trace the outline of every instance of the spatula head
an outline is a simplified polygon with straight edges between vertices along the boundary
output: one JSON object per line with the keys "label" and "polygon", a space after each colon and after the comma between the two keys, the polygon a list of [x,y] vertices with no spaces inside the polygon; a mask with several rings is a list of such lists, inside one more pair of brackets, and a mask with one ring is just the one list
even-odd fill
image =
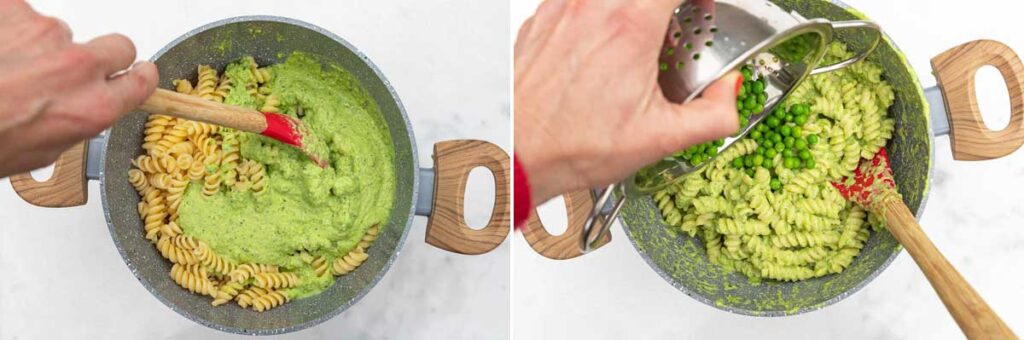
{"label": "spatula head", "polygon": [[323,168],[327,168],[329,160],[326,143],[314,135],[312,130],[300,120],[283,114],[277,113],[263,112],[267,122],[267,127],[261,134],[300,149],[312,161]]}
{"label": "spatula head", "polygon": [[872,202],[882,193],[886,192],[890,193],[894,191],[895,187],[895,182],[886,149],[882,148],[872,159],[861,161],[852,178],[848,177],[839,182],[832,183],[840,192],[846,198],[866,207],[870,207]]}

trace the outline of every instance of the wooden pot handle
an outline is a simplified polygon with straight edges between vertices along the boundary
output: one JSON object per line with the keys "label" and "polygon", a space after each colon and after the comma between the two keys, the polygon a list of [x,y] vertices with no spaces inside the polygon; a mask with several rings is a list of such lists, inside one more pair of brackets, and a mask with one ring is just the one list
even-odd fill
{"label": "wooden pot handle", "polygon": [[[502,243],[509,235],[511,223],[510,208],[510,180],[509,176],[510,162],[508,154],[497,145],[485,141],[473,140],[452,140],[438,143],[434,145],[435,182],[432,212],[428,218],[426,236],[426,242],[436,247],[457,253],[474,255],[489,252]],[[492,172],[495,183],[495,197],[491,217],[486,227],[480,230],[474,230],[465,223],[464,214],[464,197],[466,185],[470,171],[479,166],[484,166]]]}
{"label": "wooden pot handle", "polygon": [[[950,138],[954,160],[984,160],[997,158],[1010,154],[1024,144],[1024,65],[1013,50],[1000,42],[989,40],[977,40],[954,47],[933,58],[931,62],[939,87],[942,91],[947,114],[950,124]],[[985,126],[977,103],[975,83],[975,74],[978,69],[986,65],[995,66],[1004,78],[1011,101],[1011,118],[1007,127],[999,131],[992,131]]]}
{"label": "wooden pot handle", "polygon": [[42,207],[50,207],[55,208],[80,206],[87,203],[87,180],[85,174],[86,160],[89,141],[82,141],[60,154],[55,164],[51,178],[45,181],[36,181],[29,172],[13,175],[9,179],[15,191],[22,199],[31,204]]}
{"label": "wooden pot handle", "polygon": [[[533,249],[541,255],[551,259],[561,260],[574,258],[585,254],[581,251],[580,242],[586,221],[594,205],[594,198],[590,190],[579,190],[563,195],[567,216],[567,229],[563,234],[556,236],[551,234],[546,230],[537,213],[536,209],[533,210],[527,223],[522,230],[523,236]],[[611,241],[611,233],[605,233],[598,245],[604,245]]]}
{"label": "wooden pot handle", "polygon": [[890,198],[876,204],[873,210],[884,214],[888,230],[904,247],[921,269],[946,307],[968,339],[1017,339],[1012,331],[988,305],[984,300],[945,258],[925,234],[908,208],[898,196],[890,196]]}

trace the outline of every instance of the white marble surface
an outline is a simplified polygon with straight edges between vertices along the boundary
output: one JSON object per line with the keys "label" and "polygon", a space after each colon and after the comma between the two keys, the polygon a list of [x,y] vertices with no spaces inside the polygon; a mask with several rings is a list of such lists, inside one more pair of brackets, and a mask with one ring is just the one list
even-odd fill
{"label": "white marble surface", "polygon": [[[513,332],[516,339],[712,339],[766,338],[805,339],[955,339],[964,337],[908,254],[904,253],[870,285],[847,299],[817,312],[782,318],[756,318],[730,314],[705,305],[682,294],[659,277],[638,255],[620,228],[615,227],[612,244],[581,258],[561,262],[548,260],[534,253],[519,234],[514,240],[513,265]],[[983,162],[953,162],[947,136],[936,139],[935,175],[931,195],[921,223],[936,245],[1019,335],[1024,335],[1024,268],[1017,266],[1024,257],[1024,150],[1001,159]],[[999,39],[1019,51],[1024,51],[1024,37],[1021,33],[1020,14],[1024,7],[1019,1],[991,0],[958,1],[948,0],[923,2],[907,0],[872,1],[852,0],[846,1],[880,22],[906,54],[926,87],[935,84],[928,59],[957,44],[979,38]],[[983,109],[988,107],[989,126],[1005,126],[1009,107],[1001,81],[991,70],[984,70],[978,85]],[[514,1],[512,23],[517,27],[533,11],[538,1]],[[549,206],[540,213],[547,224],[565,223],[557,221],[562,209]]]}
{"label": "white marble surface", "polygon": [[[132,36],[138,46],[140,58],[147,58],[173,39],[192,28],[222,18],[240,15],[267,14],[291,17],[314,23],[342,36],[366,53],[394,84],[408,112],[417,137],[420,166],[431,166],[432,143],[455,138],[484,139],[511,151],[509,120],[509,19],[507,2],[460,0],[404,1],[146,1],[113,1],[41,0],[30,2],[40,11],[65,19],[75,31],[77,41],[116,31]],[[158,302],[132,276],[113,246],[102,215],[98,184],[91,182],[88,206],[65,209],[42,209],[25,204],[15,195],[6,179],[0,184],[0,339],[217,339],[238,338],[191,322]],[[283,339],[425,339],[444,334],[453,339],[508,338],[510,249],[508,241],[490,254],[479,256],[454,255],[423,243],[426,218],[416,218],[400,257],[380,283],[363,300],[338,317],[310,329],[286,335]],[[480,227],[488,219],[493,192],[491,177],[478,169],[470,178],[467,221]]]}

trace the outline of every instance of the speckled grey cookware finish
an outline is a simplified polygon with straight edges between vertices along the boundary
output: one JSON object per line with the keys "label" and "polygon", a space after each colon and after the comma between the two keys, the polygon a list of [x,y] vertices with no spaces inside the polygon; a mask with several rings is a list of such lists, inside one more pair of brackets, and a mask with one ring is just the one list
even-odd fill
{"label": "speckled grey cookware finish", "polygon": [[125,178],[132,158],[142,153],[143,128],[147,115],[136,111],[116,123],[107,134],[106,145],[103,149],[100,179],[103,205],[111,236],[129,268],[142,284],[162,302],[178,313],[201,324],[223,331],[248,334],[274,334],[294,331],[315,325],[337,315],[359,300],[378,282],[393,262],[407,235],[418,191],[417,158],[413,135],[408,119],[397,95],[384,76],[365,55],[341,38],[314,25],[287,18],[257,16],[226,19],[200,27],[180,37],[156,54],[152,59],[160,68],[160,87],[171,88],[171,80],[180,78],[195,79],[197,64],[209,64],[221,70],[228,62],[250,54],[262,65],[280,62],[293,51],[301,51],[318,56],[327,64],[335,64],[353,73],[379,106],[389,130],[395,152],[394,162],[397,183],[394,204],[390,216],[374,246],[369,248],[370,258],[353,273],[336,278],[336,284],[321,294],[289,303],[262,313],[242,309],[233,303],[213,308],[208,297],[190,293],[176,285],[168,276],[171,266],[143,236],[143,226],[136,209],[140,197]]}
{"label": "speckled grey cookware finish", "polygon": [[[756,285],[750,284],[745,276],[736,272],[728,273],[708,260],[702,241],[678,233],[664,224],[655,203],[649,196],[629,198],[620,216],[629,239],[648,264],[666,280],[684,293],[706,304],[735,313],[758,316],[784,316],[815,310],[839,301],[862,288],[886,268],[903,249],[887,230],[873,233],[862,252],[843,273],[794,283],[769,281]],[[895,134],[887,146],[899,189],[907,206],[919,216],[929,188],[933,151],[933,142],[928,107],[924,94],[913,70],[906,62],[902,53],[887,36],[868,59],[883,65],[885,77],[895,89],[896,101],[889,111],[896,121]],[[860,14],[840,1],[777,0],[773,2],[787,10],[794,10],[808,18],[826,18],[834,21],[860,19]],[[858,37],[855,32],[838,32],[837,37],[855,49],[862,47],[866,37]]]}

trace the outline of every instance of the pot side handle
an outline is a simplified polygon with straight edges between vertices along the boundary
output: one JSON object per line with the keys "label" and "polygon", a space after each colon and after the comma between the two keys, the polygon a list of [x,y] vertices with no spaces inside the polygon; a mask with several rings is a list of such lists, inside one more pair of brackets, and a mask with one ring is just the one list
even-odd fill
{"label": "pot side handle", "polygon": [[[440,142],[434,145],[434,163],[435,175],[434,180],[433,207],[427,221],[426,242],[436,247],[457,253],[473,255],[486,253],[497,247],[507,238],[511,228],[510,203],[510,160],[508,154],[497,145],[485,141],[475,140],[452,140]],[[464,193],[470,170],[482,165],[492,172],[495,183],[495,197],[491,217],[485,228],[475,231],[464,222]]]}
{"label": "pot side handle", "polygon": [[[563,195],[567,216],[567,229],[562,235],[552,235],[546,230],[537,213],[536,209],[533,210],[527,224],[523,226],[522,233],[527,242],[537,253],[550,259],[561,260],[574,258],[586,254],[581,250],[580,241],[584,233],[585,225],[594,205],[594,198],[590,190],[585,189],[568,193]],[[597,244],[604,245],[611,241],[611,232],[602,234],[602,240]]]}
{"label": "pot side handle", "polygon": [[60,154],[55,163],[52,176],[48,180],[40,182],[33,178],[30,172],[10,176],[10,181],[16,193],[25,201],[36,206],[55,208],[80,206],[86,204],[88,196],[87,191],[86,163],[89,141],[82,141]]}
{"label": "pot side handle", "polygon": [[[1019,148],[1024,142],[1024,66],[1015,52],[1003,43],[991,40],[977,40],[954,47],[931,59],[932,68],[942,93],[949,123],[949,131],[953,156],[957,160],[986,160],[1006,156]],[[995,66],[1004,78],[1011,101],[1011,118],[1007,127],[999,131],[992,131],[985,126],[977,103],[975,83],[975,73],[981,67],[986,65]]]}

